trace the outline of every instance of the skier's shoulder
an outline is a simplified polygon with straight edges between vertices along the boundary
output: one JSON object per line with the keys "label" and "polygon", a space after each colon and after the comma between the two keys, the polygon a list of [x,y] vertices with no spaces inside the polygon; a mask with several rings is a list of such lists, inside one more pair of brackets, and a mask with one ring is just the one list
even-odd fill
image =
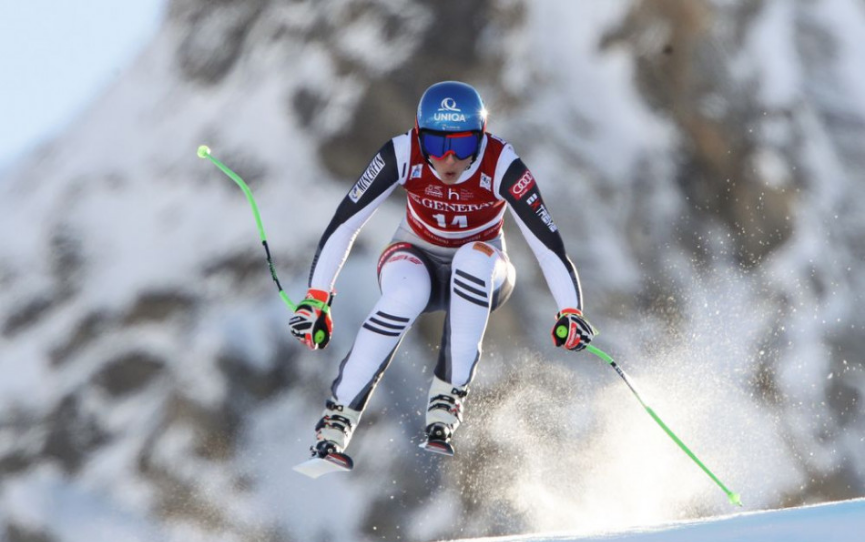
{"label": "skier's shoulder", "polygon": [[510,188],[518,178],[525,173],[527,169],[511,144],[504,139],[486,132],[484,157],[485,167],[494,181],[494,193],[502,197],[504,189]]}
{"label": "skier's shoulder", "polygon": [[385,157],[391,158],[395,155],[397,158],[401,155],[410,150],[411,144],[411,131],[396,135],[385,141],[378,150],[378,153]]}
{"label": "skier's shoulder", "polygon": [[416,138],[413,135],[413,130],[409,130],[393,137],[385,143],[383,150],[387,149],[387,154],[391,155],[398,168],[401,172],[405,169],[406,165],[412,161],[413,154],[417,152],[413,143]]}
{"label": "skier's shoulder", "polygon": [[484,159],[497,170],[505,171],[513,162],[519,158],[513,146],[507,140],[488,132],[485,133],[484,154]]}
{"label": "skier's shoulder", "polygon": [[390,141],[395,147],[407,145],[410,145],[413,139],[414,129],[407,130],[408,131],[395,135]]}
{"label": "skier's shoulder", "polygon": [[484,134],[483,146],[485,155],[497,159],[504,153],[514,153],[514,148],[508,141],[496,135],[486,131]]}
{"label": "skier's shoulder", "polygon": [[370,176],[372,170],[372,175],[374,178],[381,169],[393,171],[392,180],[401,182],[407,164],[410,160],[412,154],[411,131],[397,135],[385,141],[376,152],[373,156],[367,169],[364,176]]}

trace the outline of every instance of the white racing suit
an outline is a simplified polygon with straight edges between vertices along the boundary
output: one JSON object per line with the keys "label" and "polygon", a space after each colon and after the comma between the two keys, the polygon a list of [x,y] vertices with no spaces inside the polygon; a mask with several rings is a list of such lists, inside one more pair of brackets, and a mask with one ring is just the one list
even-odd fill
{"label": "white racing suit", "polygon": [[516,275],[507,255],[502,229],[505,207],[509,209],[538,260],[559,310],[583,307],[578,273],[566,254],[562,240],[531,174],[510,145],[490,134],[484,135],[478,157],[454,185],[445,185],[421,153],[415,129],[387,141],[346,196],[323,235],[311,268],[309,288],[331,291],[357,233],[382,202],[399,186],[407,192],[406,216],[380,258],[377,271],[382,295],[359,330],[354,345],[342,362],[332,389],[333,401],[361,413],[407,331],[420,313],[443,310],[446,315],[434,386],[465,390],[473,378],[482,352],[481,345],[490,312],[508,300]]}

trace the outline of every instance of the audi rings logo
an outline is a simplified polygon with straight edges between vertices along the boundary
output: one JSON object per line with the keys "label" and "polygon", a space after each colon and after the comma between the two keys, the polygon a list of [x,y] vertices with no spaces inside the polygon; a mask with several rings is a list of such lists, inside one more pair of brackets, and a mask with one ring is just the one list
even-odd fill
{"label": "audi rings logo", "polygon": [[513,184],[509,190],[516,200],[521,200],[526,193],[535,185],[535,181],[530,171],[526,170],[520,178]]}
{"label": "audi rings logo", "polygon": [[447,97],[442,100],[439,111],[445,111],[462,112],[457,106],[456,102],[453,98]]}

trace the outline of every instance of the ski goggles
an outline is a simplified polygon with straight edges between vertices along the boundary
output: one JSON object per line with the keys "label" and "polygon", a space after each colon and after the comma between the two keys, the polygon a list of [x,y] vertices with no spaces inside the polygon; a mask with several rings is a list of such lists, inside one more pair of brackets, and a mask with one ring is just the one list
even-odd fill
{"label": "ski goggles", "polygon": [[475,156],[479,149],[481,138],[479,132],[464,132],[458,133],[436,132],[422,130],[420,133],[420,140],[422,151],[428,156],[438,159],[443,159],[449,154],[454,154],[458,160],[463,160]]}

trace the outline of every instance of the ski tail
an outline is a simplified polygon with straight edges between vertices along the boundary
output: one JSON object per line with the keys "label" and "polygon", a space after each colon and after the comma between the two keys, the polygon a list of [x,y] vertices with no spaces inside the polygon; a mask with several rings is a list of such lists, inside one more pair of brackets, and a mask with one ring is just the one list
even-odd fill
{"label": "ski tail", "polygon": [[435,453],[448,456],[454,456],[455,452],[454,448],[450,443],[440,440],[431,439],[425,441],[420,444],[420,448],[432,453]]}

